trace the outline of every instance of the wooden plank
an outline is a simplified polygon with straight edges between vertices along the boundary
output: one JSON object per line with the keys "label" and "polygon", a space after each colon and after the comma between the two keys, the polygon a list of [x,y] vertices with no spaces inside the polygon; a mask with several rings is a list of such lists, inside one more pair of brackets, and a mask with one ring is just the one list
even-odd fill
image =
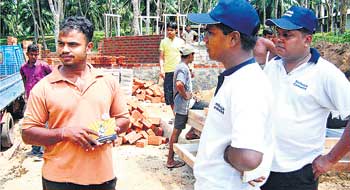
{"label": "wooden plank", "polygon": [[199,131],[203,131],[202,130],[204,126],[206,117],[205,114],[204,110],[190,110],[188,115],[188,119],[187,124],[188,124]]}
{"label": "wooden plank", "polygon": [[198,145],[200,144],[180,144],[176,143],[175,145],[174,143],[174,152],[187,164],[192,168],[193,168],[196,154],[198,149]]}

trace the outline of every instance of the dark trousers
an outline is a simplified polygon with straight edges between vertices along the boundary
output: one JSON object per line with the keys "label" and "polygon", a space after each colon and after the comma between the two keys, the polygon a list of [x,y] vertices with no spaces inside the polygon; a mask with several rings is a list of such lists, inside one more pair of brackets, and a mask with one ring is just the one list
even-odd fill
{"label": "dark trousers", "polygon": [[192,107],[189,109],[199,110],[203,110],[203,109],[208,107],[209,105],[209,103],[201,100],[200,101],[196,101]]}
{"label": "dark trousers", "polygon": [[115,178],[109,181],[105,182],[101,184],[87,185],[81,185],[72,183],[68,183],[56,182],[50,181],[44,178],[42,178],[42,182],[43,190],[115,190],[116,183],[117,179]]}
{"label": "dark trousers", "polygon": [[174,97],[173,90],[173,82],[174,72],[167,72],[166,74],[165,72],[164,84],[163,84],[165,100],[166,105],[172,105],[174,104],[174,100],[172,99],[174,99],[173,95]]}
{"label": "dark trousers", "polygon": [[314,180],[314,176],[312,170],[312,166],[313,165],[310,164],[306,165],[302,168],[296,171],[288,172],[284,173],[278,172],[271,172],[269,178],[268,178],[266,183],[261,187],[261,190],[317,190],[318,182],[318,180]]}

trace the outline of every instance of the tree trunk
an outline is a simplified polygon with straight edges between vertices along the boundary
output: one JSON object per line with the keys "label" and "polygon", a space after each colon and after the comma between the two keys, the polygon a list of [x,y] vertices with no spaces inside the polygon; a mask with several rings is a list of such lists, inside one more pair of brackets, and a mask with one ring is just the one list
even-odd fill
{"label": "tree trunk", "polygon": [[341,4],[340,5],[341,9],[340,13],[341,11],[340,24],[340,34],[344,34],[346,29],[347,13],[347,8],[348,0],[341,0]]}
{"label": "tree trunk", "polygon": [[[108,25],[109,26],[107,26],[109,30],[108,32],[110,35],[111,38],[113,35],[114,18],[115,17],[107,17],[108,23],[107,21]],[[107,3],[108,8],[108,12],[109,14],[113,14],[112,8],[112,4],[111,0],[108,0]]]}
{"label": "tree trunk", "polygon": [[262,25],[263,23],[263,28],[265,28],[266,14],[266,2],[267,1],[263,0],[263,21]]}
{"label": "tree trunk", "polygon": [[18,25],[19,17],[19,1],[16,1],[16,13],[14,27],[14,31],[13,31],[16,37],[18,37],[19,33],[17,32],[19,31],[18,28],[19,23]]}
{"label": "tree trunk", "polygon": [[281,7],[280,13],[283,14],[284,14],[284,8],[283,4],[284,6],[284,1],[282,0],[280,0],[280,6],[281,4],[280,8]]}
{"label": "tree trunk", "polygon": [[146,0],[146,13],[147,17],[146,22],[146,32],[148,36],[150,33],[150,17],[149,19],[150,13],[150,0]]}
{"label": "tree trunk", "polygon": [[133,17],[132,28],[132,32],[134,36],[140,35],[139,25],[138,16],[140,16],[139,5],[139,4],[138,0],[132,0],[133,12]]}
{"label": "tree trunk", "polygon": [[328,27],[327,30],[328,28],[327,32],[329,32],[333,31],[333,9],[332,0],[326,0],[325,3],[327,14],[328,17],[327,22]]}
{"label": "tree trunk", "polygon": [[54,32],[55,36],[55,42],[56,52],[57,50],[59,29],[60,19],[63,18],[63,9],[62,11],[63,5],[63,0],[48,0],[50,9],[53,15],[55,26]]}
{"label": "tree trunk", "polygon": [[34,26],[34,43],[38,44],[36,43],[38,43],[38,34],[39,34],[37,21],[36,20],[35,11],[34,13],[35,6],[33,1],[31,4],[32,5],[27,4],[30,11],[32,15]]}
{"label": "tree trunk", "polygon": [[83,16],[84,14],[82,8],[81,2],[82,1],[78,0],[78,4],[80,15]]}
{"label": "tree trunk", "polygon": [[156,2],[157,6],[156,10],[156,14],[159,18],[161,16],[160,9],[160,0],[157,0]]}
{"label": "tree trunk", "polygon": [[275,0],[275,4],[274,13],[274,17],[277,18],[278,18],[278,8],[279,0]]}
{"label": "tree trunk", "polygon": [[40,7],[40,1],[38,0],[36,0],[37,6],[37,11],[39,22],[39,28],[41,35],[42,39],[43,49],[46,50],[47,48],[47,46],[45,38],[44,30],[42,24],[43,20],[42,22]]}
{"label": "tree trunk", "polygon": [[160,6],[160,0],[157,0],[156,3],[157,7],[156,10],[156,14],[158,18],[159,19],[157,23],[158,23],[156,30],[156,34],[160,34],[161,29],[159,27],[159,21],[161,21]]}

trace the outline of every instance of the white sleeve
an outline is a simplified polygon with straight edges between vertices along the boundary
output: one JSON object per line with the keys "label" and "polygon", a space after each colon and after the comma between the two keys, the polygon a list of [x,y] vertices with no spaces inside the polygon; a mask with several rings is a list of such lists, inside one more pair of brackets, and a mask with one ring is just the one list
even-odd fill
{"label": "white sleeve", "polygon": [[[344,120],[349,119],[350,113],[350,83],[346,77],[344,73],[343,73],[337,68],[333,65],[331,65],[324,74],[323,84],[323,89],[325,92],[327,98],[320,100],[323,101],[327,101],[327,99],[331,101],[331,105],[335,107],[328,108],[330,109],[337,112],[342,119]],[[321,102],[322,103],[326,104],[327,103]]]}

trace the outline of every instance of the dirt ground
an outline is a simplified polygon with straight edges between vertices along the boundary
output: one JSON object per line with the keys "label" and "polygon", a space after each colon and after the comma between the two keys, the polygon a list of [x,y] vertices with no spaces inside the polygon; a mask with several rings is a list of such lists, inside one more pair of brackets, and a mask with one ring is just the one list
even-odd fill
{"label": "dirt ground", "polygon": [[348,75],[348,79],[350,80],[350,45],[349,43],[339,44],[332,44],[328,42],[321,42],[323,41],[316,43],[314,46],[320,53],[322,57],[333,63],[341,70]]}

